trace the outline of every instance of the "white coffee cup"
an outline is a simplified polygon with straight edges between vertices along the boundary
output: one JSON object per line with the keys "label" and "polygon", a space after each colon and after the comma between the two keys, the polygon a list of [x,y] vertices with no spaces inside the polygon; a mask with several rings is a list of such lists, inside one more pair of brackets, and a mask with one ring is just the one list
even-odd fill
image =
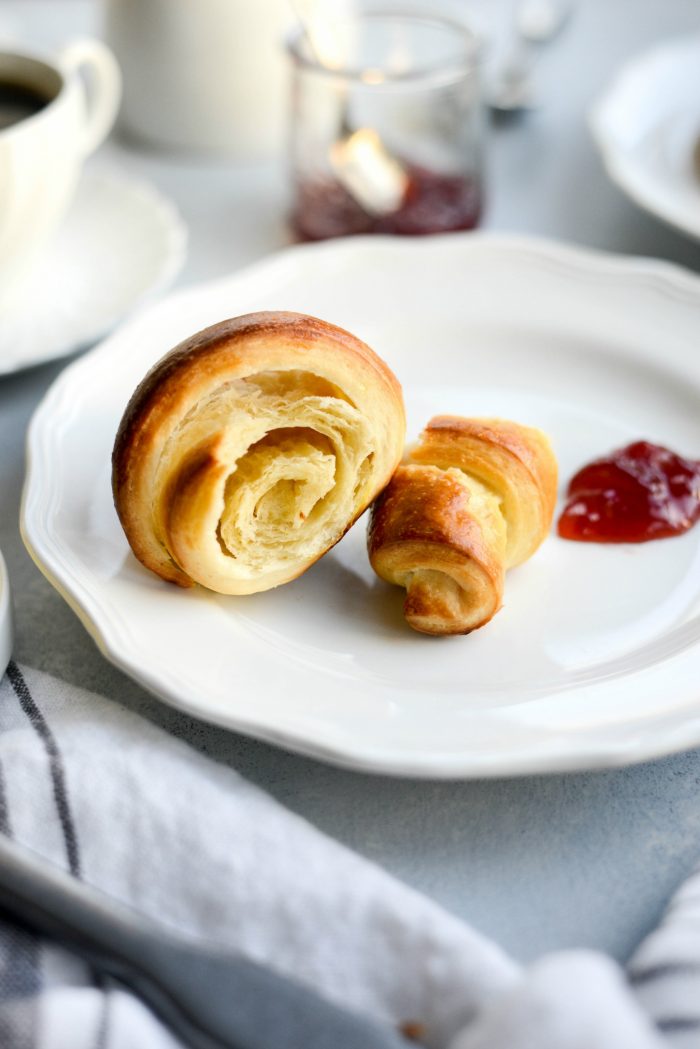
{"label": "white coffee cup", "polygon": [[253,160],[282,154],[286,143],[288,80],[284,39],[292,18],[289,0],[104,0],[104,35],[117,57],[124,75],[124,94],[119,121],[121,127],[139,139],[165,149],[220,154],[239,160]]}
{"label": "white coffee cup", "polygon": [[46,245],[71,203],[83,162],[102,142],[114,123],[121,95],[121,78],[116,60],[107,47],[95,40],[78,40],[68,45],[55,58],[22,50],[0,50],[0,86],[32,92],[43,102],[34,112],[0,129],[0,311],[6,310],[16,296],[24,278]]}

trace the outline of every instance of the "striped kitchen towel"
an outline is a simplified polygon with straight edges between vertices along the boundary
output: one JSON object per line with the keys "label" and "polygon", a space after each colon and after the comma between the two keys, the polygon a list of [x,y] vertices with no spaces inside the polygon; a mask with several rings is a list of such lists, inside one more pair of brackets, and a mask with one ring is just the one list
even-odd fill
{"label": "striped kitchen towel", "polygon": [[[240,954],[312,989],[321,997],[388,1028],[403,1027],[433,1049],[683,1049],[700,1046],[700,874],[680,891],[661,927],[639,948],[629,975],[605,956],[589,951],[557,952],[522,970],[496,946],[416,892],[322,834],[248,782],[118,704],[12,663],[0,687],[0,830],[110,896],[172,929]],[[0,1048],[5,1049],[174,1049],[178,1043],[141,1001],[64,951],[36,938],[4,914],[0,923]]]}

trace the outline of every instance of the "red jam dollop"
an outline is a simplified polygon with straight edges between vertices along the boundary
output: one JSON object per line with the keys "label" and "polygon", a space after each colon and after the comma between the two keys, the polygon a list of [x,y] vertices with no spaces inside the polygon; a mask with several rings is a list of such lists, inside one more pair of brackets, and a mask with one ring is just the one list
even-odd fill
{"label": "red jam dollop", "polygon": [[303,180],[297,187],[297,200],[291,224],[300,240],[312,241],[341,236],[373,233],[411,236],[472,229],[478,224],[481,211],[481,187],[475,179],[465,175],[449,175],[433,172],[419,166],[406,163],[404,169],[408,177],[408,184],[401,205],[389,215],[374,216],[365,211],[340,183],[333,179]]}
{"label": "red jam dollop", "polygon": [[559,520],[557,533],[565,539],[587,542],[612,543],[636,543],[675,536],[687,531],[700,519],[700,461],[688,460],[663,447],[644,441],[637,441],[589,464],[578,471],[569,484],[567,504]]}

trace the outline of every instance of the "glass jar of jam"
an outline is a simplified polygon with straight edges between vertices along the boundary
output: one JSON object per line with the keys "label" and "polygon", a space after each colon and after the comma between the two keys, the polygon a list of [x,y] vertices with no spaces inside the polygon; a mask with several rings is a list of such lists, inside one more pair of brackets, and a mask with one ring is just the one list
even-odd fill
{"label": "glass jar of jam", "polygon": [[482,211],[482,144],[484,124],[480,86],[479,49],[474,35],[463,25],[430,15],[423,16],[370,12],[359,14],[351,23],[327,25],[317,34],[298,33],[288,45],[293,67],[291,150],[292,200],[291,223],[296,236],[305,241],[345,235],[374,233],[415,235],[474,228]]}

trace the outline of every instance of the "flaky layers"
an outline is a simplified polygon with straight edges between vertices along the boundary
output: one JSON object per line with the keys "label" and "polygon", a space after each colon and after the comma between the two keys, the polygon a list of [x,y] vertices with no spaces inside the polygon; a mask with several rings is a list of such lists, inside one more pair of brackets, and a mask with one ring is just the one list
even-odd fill
{"label": "flaky layers", "polygon": [[251,594],[295,579],[339,539],[386,484],[401,456],[406,428],[401,390],[393,373],[369,347],[345,331],[318,319],[295,313],[257,313],[224,321],[184,341],[155,366],[133,394],[118,430],[113,455],[113,487],[116,509],[137,559],[161,577],[185,587],[198,583],[223,594]]}
{"label": "flaky layers", "polygon": [[432,419],[372,507],[368,539],[369,558],[378,576],[407,590],[404,613],[411,627],[428,634],[462,634],[486,624],[502,605],[505,571],[532,556],[549,531],[556,501],[557,464],[547,437],[538,430],[500,419],[465,419],[449,415]]}

